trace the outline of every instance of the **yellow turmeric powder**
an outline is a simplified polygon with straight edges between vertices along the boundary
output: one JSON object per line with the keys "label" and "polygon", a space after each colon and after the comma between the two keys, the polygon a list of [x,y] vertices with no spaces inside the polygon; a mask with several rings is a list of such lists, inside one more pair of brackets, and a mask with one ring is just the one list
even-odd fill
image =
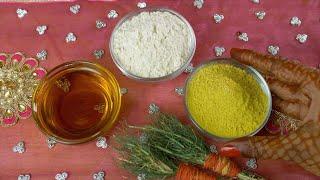
{"label": "yellow turmeric powder", "polygon": [[252,75],[239,68],[226,64],[212,64],[204,67],[195,72],[187,85],[186,98],[186,103],[190,114],[200,127],[212,134],[220,137],[229,138],[235,138],[247,135],[255,131],[264,121],[267,112],[268,98]]}

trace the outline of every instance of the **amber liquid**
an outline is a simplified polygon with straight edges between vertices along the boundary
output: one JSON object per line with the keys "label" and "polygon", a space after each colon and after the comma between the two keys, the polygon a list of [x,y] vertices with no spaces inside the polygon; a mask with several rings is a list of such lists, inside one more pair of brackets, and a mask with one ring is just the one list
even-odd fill
{"label": "amber liquid", "polygon": [[119,103],[120,103],[115,94],[119,93],[114,83],[110,80],[104,77],[98,72],[89,69],[73,70],[67,70],[57,73],[54,77],[43,84],[42,93],[38,93],[39,98],[43,98],[40,104],[42,117],[42,126],[47,134],[53,134],[62,138],[69,139],[77,139],[90,137],[104,130],[106,126],[111,126],[114,120],[115,113],[118,113]]}

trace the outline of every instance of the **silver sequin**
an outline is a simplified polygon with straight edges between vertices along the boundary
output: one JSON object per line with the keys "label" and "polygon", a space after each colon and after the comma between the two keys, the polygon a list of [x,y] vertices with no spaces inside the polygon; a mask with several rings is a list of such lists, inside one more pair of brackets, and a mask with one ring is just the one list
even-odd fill
{"label": "silver sequin", "polygon": [[277,55],[278,54],[280,49],[279,46],[273,45],[269,45],[268,48],[268,52],[273,55]]}
{"label": "silver sequin", "polygon": [[191,62],[187,67],[184,72],[187,73],[192,73],[194,69],[193,65]]}
{"label": "silver sequin", "polygon": [[16,11],[18,18],[20,18],[20,19],[24,17],[26,14],[27,16],[28,11],[27,10],[18,8]]}
{"label": "silver sequin", "polygon": [[120,88],[120,93],[123,95],[128,93],[128,89],[126,88]]}
{"label": "silver sequin", "polygon": [[101,29],[105,27],[106,27],[106,23],[101,20],[96,20],[96,27],[97,29]]}
{"label": "silver sequin", "polygon": [[79,13],[80,12],[80,8],[81,8],[79,4],[75,4],[77,5],[70,6],[70,8],[69,8],[72,13],[75,14]]}
{"label": "silver sequin", "polygon": [[264,11],[259,11],[255,13],[256,16],[259,20],[263,20],[266,14],[266,12]]}
{"label": "silver sequin", "polygon": [[47,58],[47,51],[45,50],[41,50],[40,52],[36,54],[37,59],[40,60],[46,60]]}
{"label": "silver sequin", "polygon": [[107,15],[108,18],[110,19],[114,19],[118,17],[118,13],[114,10],[110,10],[108,14]]}
{"label": "silver sequin", "polygon": [[217,46],[213,48],[215,49],[214,50],[217,57],[222,56],[225,51],[225,49],[226,48]]}
{"label": "silver sequin", "polygon": [[29,174],[20,174],[17,179],[20,180],[30,180],[31,179],[31,175]]}
{"label": "silver sequin", "polygon": [[142,143],[146,143],[148,139],[148,138],[147,134],[143,133],[142,133],[139,138],[140,142]]}
{"label": "silver sequin", "polygon": [[76,37],[74,34],[75,33],[69,32],[71,33],[68,33],[65,39],[65,40],[67,43],[71,42],[75,42],[77,38]]}
{"label": "silver sequin", "polygon": [[104,180],[105,174],[105,172],[104,171],[100,171],[98,172],[93,174],[93,180]]}
{"label": "silver sequin", "polygon": [[146,179],[146,175],[142,173],[143,174],[139,174],[137,177],[137,180],[145,180]]}
{"label": "silver sequin", "polygon": [[94,50],[93,55],[95,56],[95,60],[96,58],[97,60],[102,58],[104,54],[105,53],[103,49],[98,49],[100,50]]}
{"label": "silver sequin", "polygon": [[194,0],[194,1],[193,5],[199,9],[201,9],[203,7],[204,1],[205,0]]}
{"label": "silver sequin", "polygon": [[47,26],[45,25],[40,25],[36,27],[36,31],[37,31],[39,35],[41,35],[45,34],[46,29],[47,31]]}
{"label": "silver sequin", "polygon": [[160,109],[156,104],[152,103],[149,105],[149,112],[148,110],[149,114],[154,114],[160,111]]}
{"label": "silver sequin", "polygon": [[12,150],[14,150],[12,151],[16,153],[20,153],[20,154],[25,152],[25,143],[22,141],[19,142],[14,146]]}
{"label": "silver sequin", "polygon": [[244,41],[244,42],[248,42],[249,41],[249,37],[248,37],[247,33],[242,33],[240,32],[238,36],[238,39]]}
{"label": "silver sequin", "polygon": [[296,40],[300,42],[301,43],[305,43],[307,41],[308,35],[306,34],[299,34],[296,36]]}
{"label": "silver sequin", "polygon": [[246,162],[246,166],[251,169],[256,169],[257,167],[257,162],[255,158],[251,158],[247,160],[249,161]]}
{"label": "silver sequin", "polygon": [[98,138],[96,142],[96,146],[100,148],[105,149],[108,147],[107,141],[105,137],[98,137]]}
{"label": "silver sequin", "polygon": [[177,87],[176,86],[175,91],[179,96],[183,96],[184,94],[184,88],[182,87]]}
{"label": "silver sequin", "polygon": [[57,174],[56,173],[55,180],[66,180],[68,177],[68,173],[66,172],[62,172]]}
{"label": "silver sequin", "polygon": [[258,4],[260,3],[260,0],[251,0],[253,3]]}
{"label": "silver sequin", "polygon": [[55,146],[57,142],[55,140],[51,138],[47,138],[47,144],[49,149],[51,149]]}
{"label": "silver sequin", "polygon": [[291,18],[290,23],[292,26],[300,26],[301,24],[301,20],[297,17],[295,16]]}
{"label": "silver sequin", "polygon": [[215,21],[216,24],[217,22],[217,24],[222,22],[223,18],[224,20],[224,15],[220,14],[214,14],[213,17]]}
{"label": "silver sequin", "polygon": [[138,2],[137,5],[137,7],[141,9],[146,8],[147,5],[146,2]]}
{"label": "silver sequin", "polygon": [[213,144],[211,145],[210,146],[210,152],[213,153],[218,154],[217,147]]}

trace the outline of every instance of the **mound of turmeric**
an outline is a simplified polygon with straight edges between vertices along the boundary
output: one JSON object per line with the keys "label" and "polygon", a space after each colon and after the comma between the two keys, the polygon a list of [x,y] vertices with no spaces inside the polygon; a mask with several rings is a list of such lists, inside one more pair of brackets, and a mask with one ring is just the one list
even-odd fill
{"label": "mound of turmeric", "polygon": [[197,70],[190,80],[186,88],[186,102],[189,112],[192,117],[198,124],[201,127],[208,132],[214,135],[225,138],[235,138],[244,136],[250,134],[260,127],[264,120],[265,119],[268,107],[268,98],[254,77],[241,69],[227,64],[210,64],[198,70]]}

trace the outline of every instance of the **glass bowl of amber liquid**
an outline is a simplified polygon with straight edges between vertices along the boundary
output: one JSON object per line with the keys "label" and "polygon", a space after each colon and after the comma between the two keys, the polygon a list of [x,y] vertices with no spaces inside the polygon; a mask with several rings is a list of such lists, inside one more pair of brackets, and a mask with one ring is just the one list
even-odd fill
{"label": "glass bowl of amber liquid", "polygon": [[58,142],[65,144],[77,144],[87,142],[103,135],[112,128],[116,121],[121,107],[121,95],[119,85],[112,73],[100,65],[83,61],[75,61],[60,65],[51,70],[41,81],[34,92],[32,106],[34,120],[41,131],[50,138]]}

